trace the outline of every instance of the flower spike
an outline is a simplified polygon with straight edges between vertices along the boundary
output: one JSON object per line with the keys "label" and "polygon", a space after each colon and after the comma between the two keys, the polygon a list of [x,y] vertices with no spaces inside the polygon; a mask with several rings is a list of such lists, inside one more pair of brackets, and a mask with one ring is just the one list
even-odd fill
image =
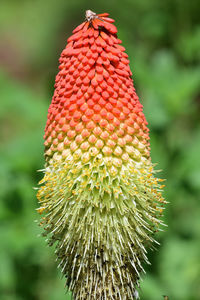
{"label": "flower spike", "polygon": [[44,235],[48,237],[49,245],[56,243],[56,253],[60,268],[65,276],[67,285],[72,292],[75,300],[104,299],[137,299],[140,274],[143,270],[143,263],[148,261],[146,248],[155,242],[154,234],[162,224],[161,218],[165,201],[162,196],[162,190],[161,179],[156,178],[150,155],[149,131],[142,107],[134,87],[128,57],[123,46],[117,36],[117,30],[107,13],[97,15],[89,9],[86,13],[86,21],[77,27],[69,39],[65,49],[61,52],[59,71],[55,80],[55,91],[49,108],[44,138],[46,166],[37,196],[41,206],[37,211],[43,215],[40,225],[44,228]]}

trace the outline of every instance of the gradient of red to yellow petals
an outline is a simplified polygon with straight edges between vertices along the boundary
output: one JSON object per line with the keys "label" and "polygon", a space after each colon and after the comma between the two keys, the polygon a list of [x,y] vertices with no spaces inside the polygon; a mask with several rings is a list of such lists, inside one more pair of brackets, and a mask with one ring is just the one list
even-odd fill
{"label": "gradient of red to yellow petals", "polygon": [[86,11],[86,21],[77,27],[69,39],[66,47],[61,53],[59,70],[55,82],[55,89],[52,102],[49,108],[44,138],[46,165],[43,178],[37,196],[41,206],[37,211],[41,214],[46,213],[39,224],[45,228],[44,235],[49,235],[49,245],[56,243],[56,254],[62,271],[66,278],[66,284],[72,292],[75,300],[116,299],[137,299],[137,290],[139,283],[139,275],[143,271],[142,262],[148,262],[145,248],[155,242],[153,236],[163,224],[161,218],[165,201],[162,195],[162,189],[161,180],[154,177],[155,173],[150,156],[149,131],[142,107],[134,88],[128,57],[123,46],[117,36],[117,28],[113,25],[114,20],[108,17],[107,13],[97,15],[90,11]]}
{"label": "gradient of red to yellow petals", "polygon": [[147,124],[141,105],[133,85],[132,74],[130,70],[128,56],[116,35],[117,31],[112,19],[101,15],[89,22],[86,22],[77,27],[73,32],[74,34],[68,39],[68,43],[61,55],[60,60],[59,72],[56,77],[55,90],[51,104],[49,108],[48,118],[44,135],[47,159],[55,153],[65,154],[65,149],[70,149],[71,155],[79,148],[83,153],[93,148],[95,153],[103,153],[103,155],[112,155],[112,157],[119,157],[126,160],[128,156],[137,160],[149,158],[149,138]]}

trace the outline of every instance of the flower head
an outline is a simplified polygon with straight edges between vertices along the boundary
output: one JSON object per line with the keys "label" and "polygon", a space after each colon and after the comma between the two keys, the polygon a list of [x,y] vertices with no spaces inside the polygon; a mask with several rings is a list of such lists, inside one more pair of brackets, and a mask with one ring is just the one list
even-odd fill
{"label": "flower head", "polygon": [[60,57],[59,72],[56,77],[55,90],[51,104],[49,108],[44,138],[46,163],[45,174],[38,192],[38,198],[41,206],[37,211],[44,214],[41,223],[45,230],[45,234],[49,236],[49,244],[57,243],[56,253],[59,261],[59,265],[67,279],[67,285],[72,291],[75,299],[135,299],[140,273],[143,269],[142,262],[147,261],[146,248],[154,242],[153,235],[160,227],[164,200],[161,194],[162,186],[159,179],[155,178],[150,156],[149,131],[142,107],[134,88],[128,57],[123,46],[117,36],[117,29],[113,24],[114,20],[110,19],[106,13],[97,15],[91,11],[86,11],[86,21],[75,29]]}

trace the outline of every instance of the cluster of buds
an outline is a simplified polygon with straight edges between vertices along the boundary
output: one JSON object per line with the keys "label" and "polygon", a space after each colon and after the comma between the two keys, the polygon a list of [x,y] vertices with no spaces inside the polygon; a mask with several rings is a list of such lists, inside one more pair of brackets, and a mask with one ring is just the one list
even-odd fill
{"label": "cluster of buds", "polygon": [[113,24],[114,20],[108,17],[107,13],[97,15],[90,11],[86,11],[86,21],[75,29],[60,57],[59,72],[56,77],[55,90],[49,110],[45,132],[45,149],[46,165],[43,178],[37,196],[41,206],[37,211],[43,215],[40,225],[44,227],[44,235],[48,236],[49,245],[56,243],[56,253],[60,268],[66,277],[66,283],[76,300],[95,299],[136,299],[140,274],[143,270],[143,262],[148,262],[146,248],[155,242],[153,235],[160,227],[164,201],[161,193],[163,186],[160,179],[156,178],[150,156],[149,131],[142,107],[134,88],[128,57],[123,46],[117,36],[117,29]]}

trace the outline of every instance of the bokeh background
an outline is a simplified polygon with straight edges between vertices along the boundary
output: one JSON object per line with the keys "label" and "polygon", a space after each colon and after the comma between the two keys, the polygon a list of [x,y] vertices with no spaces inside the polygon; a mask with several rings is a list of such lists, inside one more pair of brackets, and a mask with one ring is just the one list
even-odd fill
{"label": "bokeh background", "polygon": [[51,100],[55,76],[57,72],[59,55],[66,44],[67,39],[75,27],[83,22],[85,10],[90,9],[98,13],[107,12],[115,19],[119,31],[118,35],[129,54],[136,88],[141,100],[150,128],[152,159],[162,171],[159,176],[167,179],[165,195],[169,203],[165,213],[166,231],[157,236],[161,245],[156,252],[149,251],[151,266],[146,267],[147,274],[142,278],[140,294],[142,300],[156,300],[163,299],[163,295],[168,295],[171,300],[200,300],[200,122],[200,5],[198,0],[119,0],[84,1],[76,0],[1,0],[0,5],[0,174],[0,295],[0,300],[58,300],[71,299],[64,289],[65,282],[56,266],[53,250],[47,247],[43,238],[39,237],[40,229],[34,221],[37,217],[37,204],[34,187],[42,176],[37,170],[43,168],[43,132],[46,120],[48,106]]}

